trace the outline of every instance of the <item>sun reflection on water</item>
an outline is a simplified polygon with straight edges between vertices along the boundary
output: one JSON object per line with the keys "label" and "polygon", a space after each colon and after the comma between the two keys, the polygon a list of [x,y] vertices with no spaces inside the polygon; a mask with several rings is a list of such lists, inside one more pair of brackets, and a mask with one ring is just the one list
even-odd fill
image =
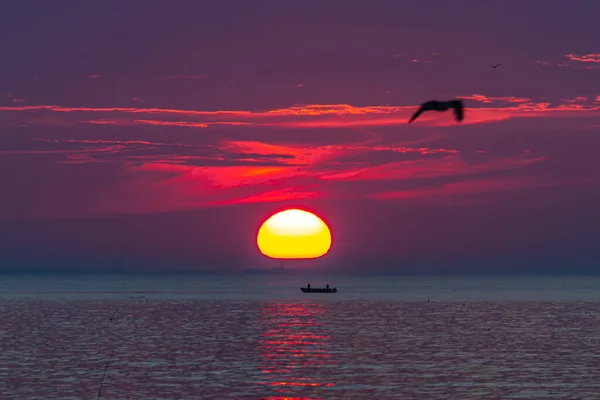
{"label": "sun reflection on water", "polygon": [[298,302],[273,302],[267,304],[262,310],[261,322],[267,330],[261,335],[260,344],[262,349],[261,354],[261,370],[266,378],[261,384],[273,388],[279,396],[265,398],[265,400],[312,400],[317,399],[312,397],[280,397],[284,394],[308,394],[312,388],[334,387],[334,383],[325,381],[319,377],[327,375],[323,369],[335,364],[329,351],[330,338],[321,322],[327,318],[327,311],[323,304]]}

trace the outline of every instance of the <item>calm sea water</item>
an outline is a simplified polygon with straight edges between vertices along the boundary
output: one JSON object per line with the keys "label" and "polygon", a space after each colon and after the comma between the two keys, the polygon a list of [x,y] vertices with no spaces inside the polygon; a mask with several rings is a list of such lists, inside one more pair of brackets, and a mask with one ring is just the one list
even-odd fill
{"label": "calm sea water", "polygon": [[302,294],[297,287],[307,284],[293,277],[122,277],[114,276],[82,277],[1,277],[0,290],[0,399],[311,399],[600,399],[600,278],[338,278],[325,282],[340,288],[337,294]]}

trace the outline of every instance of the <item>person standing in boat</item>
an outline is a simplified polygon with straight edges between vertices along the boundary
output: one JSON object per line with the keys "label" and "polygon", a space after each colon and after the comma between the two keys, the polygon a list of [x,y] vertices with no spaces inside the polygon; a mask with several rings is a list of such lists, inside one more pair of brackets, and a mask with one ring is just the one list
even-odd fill
{"label": "person standing in boat", "polygon": [[311,286],[309,282],[307,285],[308,290],[309,289],[310,289]]}
{"label": "person standing in boat", "polygon": [[328,290],[329,290],[330,287],[328,283],[326,286],[327,291]]}

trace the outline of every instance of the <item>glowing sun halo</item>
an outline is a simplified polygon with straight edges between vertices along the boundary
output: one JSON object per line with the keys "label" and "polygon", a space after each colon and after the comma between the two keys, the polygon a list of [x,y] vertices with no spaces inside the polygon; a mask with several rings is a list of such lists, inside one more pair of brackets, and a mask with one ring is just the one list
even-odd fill
{"label": "glowing sun halo", "polygon": [[257,237],[257,245],[262,254],[268,257],[278,259],[308,259],[321,257],[327,253],[331,246],[331,233],[325,222],[313,213],[297,209],[290,209],[274,214],[263,223],[259,230]]}

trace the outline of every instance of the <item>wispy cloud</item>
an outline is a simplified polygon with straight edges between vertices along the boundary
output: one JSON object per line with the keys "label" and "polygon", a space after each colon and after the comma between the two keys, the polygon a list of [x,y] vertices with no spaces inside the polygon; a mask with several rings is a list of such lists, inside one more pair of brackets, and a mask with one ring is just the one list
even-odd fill
{"label": "wispy cloud", "polygon": [[[450,189],[463,194],[476,192],[478,188],[485,192],[500,189],[475,183],[469,190],[462,188],[469,179],[483,183],[488,175],[514,170],[542,161],[544,157],[523,157],[499,159],[490,164],[471,165],[461,160],[459,155],[454,153],[431,160],[414,160],[393,162],[383,165],[364,165],[360,168],[352,167],[353,162],[343,165],[341,161],[332,169],[335,158],[343,155],[343,151],[333,152],[329,150],[318,155],[304,165],[259,167],[243,166],[202,167],[157,163],[131,164],[128,168],[128,174],[153,174],[158,179],[136,187],[137,192],[149,194],[160,189],[174,195],[163,207],[171,207],[176,198],[184,195],[190,207],[231,204],[324,198],[343,198],[349,196],[355,199],[364,198],[394,199],[414,198],[430,194],[434,196],[442,189],[430,187],[439,179],[447,180],[442,185],[443,190]],[[512,183],[511,178],[505,178],[504,190],[521,190],[527,185],[523,183]],[[464,183],[452,186],[452,179],[461,179]],[[400,190],[395,187],[406,187]],[[407,193],[417,191],[411,195]]]}
{"label": "wispy cloud", "polygon": [[[38,117],[42,113],[78,115],[77,121],[107,125],[147,124],[152,125],[203,128],[211,125],[254,126],[274,126],[292,128],[363,127],[391,126],[405,124],[417,106],[365,106],[359,107],[346,104],[314,104],[312,105],[297,105],[285,108],[262,111],[240,110],[221,110],[213,111],[155,108],[113,107],[100,108],[84,107],[67,107],[47,105],[17,106],[1,106],[0,112],[24,113],[23,121],[27,120],[27,114]],[[492,122],[516,118],[582,116],[599,115],[600,107],[592,104],[574,108],[571,101],[555,104],[518,97],[491,97],[475,94],[462,97],[473,101],[467,111],[467,118],[463,121],[463,125]],[[452,119],[437,113],[429,113],[422,116],[416,125],[422,124],[443,126],[456,124]],[[81,118],[82,114],[91,116],[96,114],[105,114],[103,118]],[[492,108],[492,103],[506,103]],[[141,114],[150,118],[138,118]]]}
{"label": "wispy cloud", "polygon": [[500,97],[490,97],[478,94],[474,94],[470,96],[458,96],[458,98],[472,100],[477,102],[486,103],[498,102],[519,103],[531,103],[533,99],[527,98],[510,96]]}
{"label": "wispy cloud", "polygon": [[[239,201],[248,202],[271,198],[276,201],[284,196],[292,196],[286,188],[295,187],[302,196],[333,195],[347,185],[359,182],[388,182],[392,184],[415,179],[428,179],[476,175],[520,168],[546,159],[525,154],[514,157],[492,159],[484,163],[472,163],[464,161],[460,152],[455,149],[428,147],[384,146],[360,144],[311,146],[305,144],[284,145],[255,141],[225,140],[211,145],[197,145],[139,140],[70,139],[64,140],[37,138],[32,141],[20,141],[0,153],[27,156],[52,156],[56,162],[70,164],[101,163],[121,163],[128,173],[158,173],[155,185],[177,186],[176,192],[194,190],[179,187],[189,185],[203,189],[203,193],[210,198],[214,195],[218,201],[231,202]],[[380,190],[376,187],[361,189],[362,195],[370,195]],[[243,192],[223,192],[224,188],[244,188]],[[221,191],[209,194],[208,188]],[[160,178],[166,172],[170,175]]]}
{"label": "wispy cloud", "polygon": [[[17,123],[38,124],[18,135],[5,135],[0,138],[0,161],[15,168],[19,165],[58,165],[74,169],[95,168],[115,172],[109,188],[95,192],[89,207],[94,212],[158,212],[216,205],[335,198],[403,200],[443,197],[450,193],[454,196],[468,196],[472,193],[493,193],[546,187],[546,181],[564,185],[564,172],[543,173],[555,155],[550,147],[560,139],[547,140],[535,150],[529,151],[531,141],[528,136],[517,136],[513,131],[518,124],[541,126],[569,126],[569,132],[590,132],[580,129],[594,124],[594,117],[600,117],[600,105],[587,97],[566,98],[554,103],[523,97],[474,95],[464,97],[468,106],[465,124],[456,124],[449,113],[430,113],[417,126],[405,124],[417,105],[355,106],[344,104],[308,104],[265,110],[197,110],[130,107],[78,107],[13,105],[0,107],[0,117],[13,125]],[[588,162],[585,153],[590,146],[581,141],[581,148],[569,145],[577,155],[577,162]],[[526,123],[525,118],[557,117],[556,123]],[[493,122],[515,120],[501,128]],[[448,131],[441,128],[450,124],[456,128]],[[35,139],[28,133],[38,128]],[[52,126],[62,123],[60,130]]]}
{"label": "wispy cloud", "polygon": [[463,195],[480,194],[499,192],[509,192],[529,190],[546,187],[561,186],[567,184],[574,184],[573,180],[571,182],[551,180],[544,177],[514,177],[510,178],[502,177],[498,178],[476,179],[463,182],[455,182],[439,185],[421,188],[414,190],[402,190],[377,193],[371,196],[374,198],[384,200],[419,200],[428,199],[437,202],[441,201],[445,202],[450,198]]}
{"label": "wispy cloud", "polygon": [[199,123],[182,121],[173,121],[151,120],[145,120],[137,119],[133,121],[137,124],[157,125],[160,126],[173,126],[186,127],[201,128],[205,128],[209,126],[203,123]]}
{"label": "wispy cloud", "polygon": [[173,80],[181,79],[188,80],[195,80],[204,79],[208,77],[208,74],[199,74],[195,75],[171,75],[163,77],[166,79]]}
{"label": "wispy cloud", "polygon": [[576,61],[582,63],[600,63],[600,53],[593,53],[581,55],[571,54],[566,54],[565,57],[572,61]]}
{"label": "wispy cloud", "polygon": [[10,102],[15,103],[22,103],[26,101],[24,98],[23,98],[9,93],[4,96],[9,99],[10,99]]}
{"label": "wispy cloud", "polygon": [[570,104],[575,103],[584,103],[588,101],[588,97],[584,96],[577,96],[579,97],[562,99],[560,100],[564,102]]}
{"label": "wispy cloud", "polygon": [[551,61],[545,60],[536,61],[539,65],[547,67],[572,68],[577,68],[589,70],[594,70],[600,68],[600,54],[594,53],[590,53],[588,54],[579,55],[577,54],[567,54],[563,55],[561,59],[555,59]]}
{"label": "wispy cloud", "polygon": [[321,193],[314,191],[310,191],[295,187],[289,187],[291,188],[268,190],[254,195],[244,196],[239,198],[226,200],[217,201],[215,204],[223,205],[234,204],[247,204],[252,203],[275,202],[292,200],[297,201],[297,200],[316,199],[322,197]]}

